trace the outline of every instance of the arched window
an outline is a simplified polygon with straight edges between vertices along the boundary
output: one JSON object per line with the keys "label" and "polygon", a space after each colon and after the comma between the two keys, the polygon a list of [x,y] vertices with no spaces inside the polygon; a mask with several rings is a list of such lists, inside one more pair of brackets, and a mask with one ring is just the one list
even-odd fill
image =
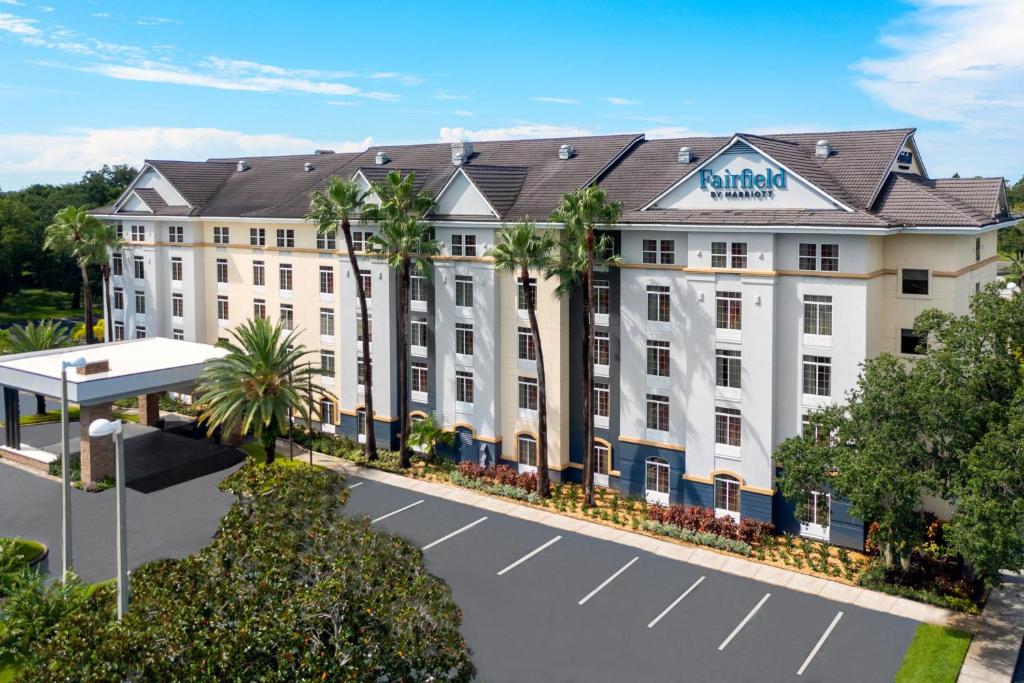
{"label": "arched window", "polygon": [[520,472],[535,471],[537,465],[538,459],[537,441],[533,436],[526,434],[520,434],[517,439],[517,456]]}
{"label": "arched window", "polygon": [[609,475],[612,468],[612,452],[610,447],[606,444],[601,442],[595,441],[594,446],[594,479],[595,485],[605,487],[609,486]]}
{"label": "arched window", "polygon": [[321,399],[320,404],[321,430],[327,433],[335,433],[336,415],[335,405],[333,401],[329,399]]}
{"label": "arched window", "polygon": [[717,475],[714,480],[714,500],[716,516],[730,516],[738,522],[740,518],[740,483],[736,478],[726,475]]}
{"label": "arched window", "polygon": [[670,466],[664,458],[653,456],[646,459],[646,498],[648,502],[664,505],[669,505],[669,488]]}

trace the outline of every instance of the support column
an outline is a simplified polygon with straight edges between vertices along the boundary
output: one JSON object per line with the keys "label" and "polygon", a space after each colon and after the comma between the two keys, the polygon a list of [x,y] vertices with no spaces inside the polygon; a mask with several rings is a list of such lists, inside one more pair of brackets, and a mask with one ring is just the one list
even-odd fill
{"label": "support column", "polygon": [[151,426],[155,426],[160,417],[159,406],[160,393],[152,393],[138,396],[138,416],[140,425]]}
{"label": "support column", "polygon": [[3,387],[5,434],[5,445],[16,450],[21,449],[20,412],[20,397],[17,388]]}
{"label": "support column", "polygon": [[81,405],[80,410],[80,455],[81,477],[83,484],[88,485],[115,475],[114,448],[112,437],[92,437],[88,435],[89,425],[96,419],[112,419],[112,407],[110,402],[93,405]]}

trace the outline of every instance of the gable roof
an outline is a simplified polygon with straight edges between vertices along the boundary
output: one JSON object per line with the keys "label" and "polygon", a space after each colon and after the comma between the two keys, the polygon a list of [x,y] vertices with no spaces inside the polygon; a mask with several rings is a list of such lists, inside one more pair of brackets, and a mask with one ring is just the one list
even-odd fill
{"label": "gable roof", "polygon": [[161,195],[155,189],[149,188],[140,188],[136,187],[133,191],[154,213],[158,213],[167,208],[168,205]]}
{"label": "gable roof", "polygon": [[528,167],[520,166],[476,165],[470,164],[461,168],[498,214],[499,218],[505,218],[515,204],[529,171]]}
{"label": "gable roof", "polygon": [[203,162],[156,160],[146,160],[146,162],[164,176],[194,209],[200,210],[216,195],[236,167],[233,162]]}
{"label": "gable roof", "polygon": [[[990,183],[959,184],[956,179],[946,179],[938,182],[904,174],[892,174],[879,196],[877,204],[877,213],[891,222],[904,225],[955,226],[983,226],[997,218],[995,201],[986,209],[980,208],[979,201],[991,196],[993,190],[987,185],[994,184],[1001,189],[1002,179],[987,179]],[[961,197],[967,198],[975,204],[966,203]]]}

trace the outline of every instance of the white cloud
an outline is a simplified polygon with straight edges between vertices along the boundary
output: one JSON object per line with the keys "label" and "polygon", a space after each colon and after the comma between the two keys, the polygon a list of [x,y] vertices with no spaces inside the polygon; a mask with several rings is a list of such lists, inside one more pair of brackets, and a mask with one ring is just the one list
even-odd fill
{"label": "white cloud", "polygon": [[665,139],[687,137],[698,135],[691,130],[685,127],[662,126],[648,129],[645,134],[648,139]]}
{"label": "white cloud", "polygon": [[24,3],[17,0],[0,0],[0,4],[4,5],[17,6],[24,6]]}
{"label": "white cloud", "polygon": [[465,117],[469,117],[476,116],[474,112],[467,110],[457,109],[452,112],[455,116]]}
{"label": "white cloud", "polygon": [[35,36],[41,33],[40,29],[36,28],[33,24],[37,23],[35,20],[21,17],[4,12],[0,12],[0,30],[22,36]]}
{"label": "white cloud", "polygon": [[[84,71],[122,80],[164,83],[238,91],[272,92],[289,91],[323,95],[346,96],[359,94],[360,90],[346,84],[311,80],[302,78],[258,76],[232,78],[228,76],[202,74],[183,68],[154,63],[145,63],[140,66],[109,64],[98,64],[83,68]],[[366,93],[364,96],[378,98],[379,94]]]}
{"label": "white cloud", "polygon": [[579,100],[569,98],[545,96],[539,96],[528,98],[532,101],[557,104],[580,104]]}
{"label": "white cloud", "polygon": [[164,17],[142,17],[137,20],[137,24],[143,26],[151,26],[165,24],[183,24],[180,20]]}
{"label": "white cloud", "polygon": [[582,127],[564,126],[545,124],[522,124],[517,126],[470,130],[463,127],[441,127],[439,134],[439,142],[454,142],[464,140],[484,141],[489,140],[503,140],[537,138],[568,137],[594,135],[593,131]]}
{"label": "white cloud", "polygon": [[469,100],[468,96],[450,93],[442,90],[438,90],[433,95],[434,99],[444,100]]}
{"label": "white cloud", "polygon": [[281,134],[254,134],[215,128],[177,128],[149,127],[72,130],[55,134],[13,133],[0,134],[0,174],[16,177],[44,174],[78,173],[107,164],[126,163],[138,165],[146,158],[166,158],[200,160],[213,157],[251,156],[279,154],[309,153],[318,148],[328,148],[339,152],[360,151],[374,144],[371,137],[358,141],[316,140]]}
{"label": "white cloud", "polygon": [[53,6],[43,5],[39,7],[40,11],[48,13],[56,10]]}
{"label": "white cloud", "polygon": [[639,102],[635,100],[628,99],[620,97],[605,97],[604,100],[610,104],[618,106],[632,105],[639,104]]}

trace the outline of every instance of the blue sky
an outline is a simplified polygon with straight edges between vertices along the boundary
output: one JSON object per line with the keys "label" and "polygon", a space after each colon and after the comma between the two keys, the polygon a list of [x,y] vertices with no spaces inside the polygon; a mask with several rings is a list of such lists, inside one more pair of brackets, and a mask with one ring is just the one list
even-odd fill
{"label": "blue sky", "polygon": [[913,2],[627,2],[409,3],[191,2],[0,0],[0,189],[15,189],[30,183],[69,180],[105,162],[140,163],[143,158],[177,158],[305,152],[316,148],[359,149],[372,144],[646,131],[649,137],[914,126],[931,175],[1004,175],[1016,181],[1024,169],[1024,3],[1020,0],[917,0]]}

